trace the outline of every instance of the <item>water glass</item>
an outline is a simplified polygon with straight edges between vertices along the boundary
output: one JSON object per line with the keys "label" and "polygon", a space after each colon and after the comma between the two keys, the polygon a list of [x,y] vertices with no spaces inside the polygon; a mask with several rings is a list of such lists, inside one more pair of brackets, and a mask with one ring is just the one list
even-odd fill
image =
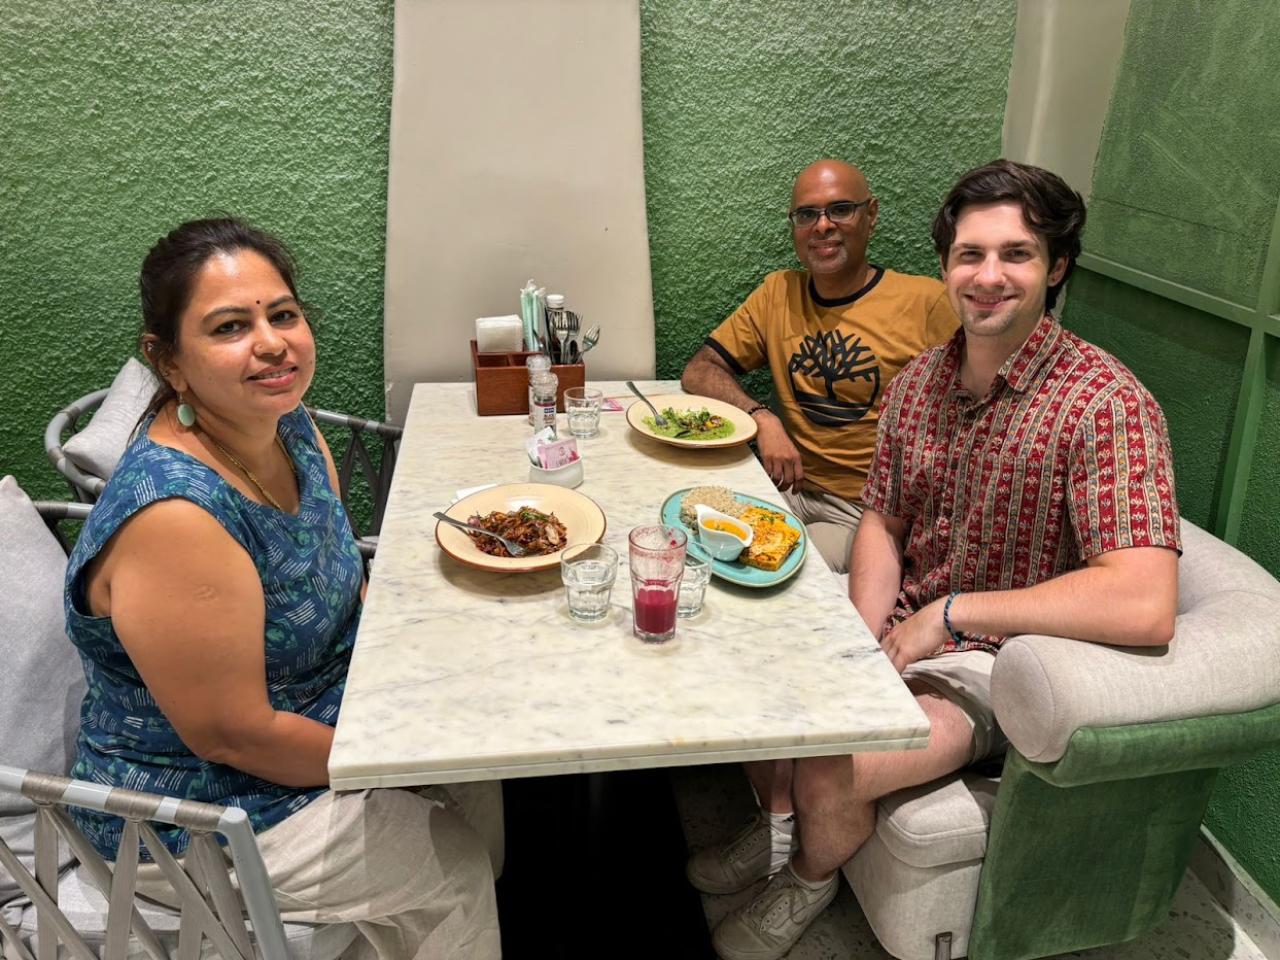
{"label": "water glass", "polygon": [[594,622],[604,619],[608,613],[611,591],[615,581],[619,559],[616,551],[602,543],[568,547],[562,555],[561,570],[570,616],[579,622]]}
{"label": "water glass", "polygon": [[686,553],[684,572],[678,590],[677,617],[683,619],[695,617],[703,610],[706,589],[711,575],[711,563],[690,553]]}
{"label": "water glass", "polygon": [[580,438],[590,438],[598,435],[603,393],[600,389],[585,387],[574,387],[566,390],[564,394],[569,431],[572,436]]}
{"label": "water glass", "polygon": [[675,632],[678,591],[685,569],[687,535],[683,529],[664,525],[650,525],[634,528],[629,535],[629,557],[632,586],[634,630],[635,636],[646,642],[663,642],[672,638]]}

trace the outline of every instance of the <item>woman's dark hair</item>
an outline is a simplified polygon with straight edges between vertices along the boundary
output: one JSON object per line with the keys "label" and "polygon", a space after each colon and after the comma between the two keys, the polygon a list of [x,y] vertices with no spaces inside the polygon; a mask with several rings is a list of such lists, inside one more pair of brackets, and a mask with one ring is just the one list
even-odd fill
{"label": "woman's dark hair", "polygon": [[142,335],[154,338],[142,341],[143,352],[155,371],[160,383],[142,419],[159,411],[176,393],[161,374],[162,364],[176,352],[180,317],[190,301],[196,276],[207,261],[216,255],[241,250],[252,250],[267,259],[281,276],[293,296],[300,303],[294,277],[296,271],[294,258],[284,242],[233,217],[186,221],[156,243],[143,261],[139,281],[143,326]]}
{"label": "woman's dark hair", "polygon": [[1076,261],[1081,252],[1081,235],[1085,224],[1086,214],[1084,199],[1057,175],[1042,168],[1005,159],[1000,159],[965,173],[950,190],[932,224],[932,236],[936,250],[945,264],[955,238],[957,221],[965,206],[1013,200],[1021,205],[1023,217],[1031,231],[1047,240],[1050,268],[1061,258],[1067,258],[1067,267],[1062,279],[1047,290],[1045,307],[1050,310],[1055,305],[1059,291],[1073,272]]}

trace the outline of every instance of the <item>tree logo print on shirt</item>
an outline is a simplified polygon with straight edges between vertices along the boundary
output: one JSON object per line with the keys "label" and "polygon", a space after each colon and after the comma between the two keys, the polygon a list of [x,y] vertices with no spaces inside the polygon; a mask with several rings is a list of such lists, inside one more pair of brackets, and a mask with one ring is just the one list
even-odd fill
{"label": "tree logo print on shirt", "polygon": [[[856,334],[842,336],[837,330],[804,337],[789,362],[788,369],[793,394],[802,411],[811,422],[821,426],[838,427],[857,422],[865,416],[875,404],[880,391],[880,369],[878,359]],[[847,400],[837,396],[837,386],[842,382],[870,384],[869,393],[865,387],[857,390],[866,400]],[[822,393],[810,392],[821,386]]]}

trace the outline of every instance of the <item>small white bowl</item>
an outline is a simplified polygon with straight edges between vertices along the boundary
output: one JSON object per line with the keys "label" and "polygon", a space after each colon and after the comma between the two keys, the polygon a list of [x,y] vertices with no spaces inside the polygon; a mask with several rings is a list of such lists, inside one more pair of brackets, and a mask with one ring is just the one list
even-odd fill
{"label": "small white bowl", "polygon": [[561,467],[553,469],[545,469],[531,463],[529,474],[529,481],[533,483],[545,483],[558,485],[568,488],[577,488],[584,480],[583,459],[579,458]]}
{"label": "small white bowl", "polygon": [[[703,504],[698,504],[696,510],[699,543],[716,559],[727,562],[735,561],[744,549],[752,544],[754,535],[752,528],[742,521]],[[741,530],[741,535],[710,529],[705,525],[707,521],[714,519]]]}

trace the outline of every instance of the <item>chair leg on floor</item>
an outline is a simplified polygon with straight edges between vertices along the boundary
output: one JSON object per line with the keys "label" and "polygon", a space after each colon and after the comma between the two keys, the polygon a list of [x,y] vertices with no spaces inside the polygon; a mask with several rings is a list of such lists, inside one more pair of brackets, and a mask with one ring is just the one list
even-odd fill
{"label": "chair leg on floor", "polygon": [[935,949],[934,960],[951,960],[952,952],[952,932],[944,932],[937,935],[935,939]]}

